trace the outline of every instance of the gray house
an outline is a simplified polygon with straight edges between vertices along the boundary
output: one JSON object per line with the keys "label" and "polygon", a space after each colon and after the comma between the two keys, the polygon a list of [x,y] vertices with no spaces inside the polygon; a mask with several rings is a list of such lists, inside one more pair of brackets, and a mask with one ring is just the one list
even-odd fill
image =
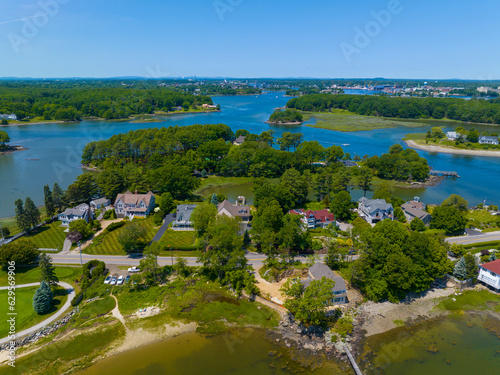
{"label": "gray house", "polygon": [[359,201],[358,210],[358,214],[365,219],[368,223],[373,224],[386,219],[390,219],[393,220],[394,216],[394,210],[392,204],[388,203],[383,199],[369,199],[363,196]]}
{"label": "gray house", "polygon": [[103,209],[103,208],[108,206],[111,204],[110,200],[104,197],[101,198],[93,200],[90,202],[90,206],[94,209]]}
{"label": "gray house", "polygon": [[326,265],[322,263],[316,263],[311,267],[309,269],[308,276],[308,280],[302,280],[301,282],[306,289],[313,280],[320,280],[325,277],[334,281],[335,285],[332,289],[332,298],[330,302],[331,305],[336,305],[348,303],[347,299],[346,288],[345,282],[343,278],[339,276],[335,276],[332,270]]}
{"label": "gray house", "polygon": [[69,226],[70,222],[75,221],[80,219],[84,219],[87,223],[91,220],[93,220],[93,214],[91,209],[89,205],[83,203],[73,208],[69,208],[65,210],[65,211],[58,215],[58,218],[61,222],[61,226]]}
{"label": "gray house", "polygon": [[402,209],[408,222],[411,222],[414,218],[418,218],[423,221],[426,225],[430,224],[432,218],[430,214],[425,211],[426,205],[418,200],[412,200],[414,201],[409,201],[401,205],[401,210]]}
{"label": "gray house", "polygon": [[177,208],[175,221],[172,224],[172,229],[180,231],[181,230],[194,230],[191,220],[191,215],[194,209],[198,205],[194,204],[186,204],[182,205],[178,205]]}

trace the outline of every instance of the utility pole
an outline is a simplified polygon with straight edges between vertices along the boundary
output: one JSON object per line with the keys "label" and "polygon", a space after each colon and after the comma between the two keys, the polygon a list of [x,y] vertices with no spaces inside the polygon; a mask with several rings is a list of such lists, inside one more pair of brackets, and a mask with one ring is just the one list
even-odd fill
{"label": "utility pole", "polygon": [[82,258],[81,247],[81,243],[82,242],[78,241],[79,250],[80,256],[81,265],[83,265]]}

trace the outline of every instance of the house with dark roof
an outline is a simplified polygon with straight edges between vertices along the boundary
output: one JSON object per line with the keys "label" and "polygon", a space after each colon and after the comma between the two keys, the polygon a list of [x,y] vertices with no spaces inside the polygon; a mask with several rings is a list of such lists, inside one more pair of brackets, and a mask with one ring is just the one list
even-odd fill
{"label": "house with dark roof", "polygon": [[359,166],[356,162],[349,160],[340,160],[341,163],[346,167],[359,167]]}
{"label": "house with dark roof", "polygon": [[298,215],[301,217],[301,221],[305,224],[308,229],[320,228],[324,228],[331,224],[336,225],[334,214],[327,209],[317,210],[292,209],[288,212],[293,215]]}
{"label": "house with dark roof", "polygon": [[193,211],[197,206],[197,204],[184,204],[182,205],[178,205],[175,215],[175,220],[172,224],[172,229],[179,231],[183,230],[185,231],[194,230],[191,220],[191,216]]}
{"label": "house with dark roof", "polygon": [[418,200],[409,201],[401,205],[401,210],[402,209],[408,222],[411,222],[414,218],[418,218],[423,221],[426,225],[430,224],[432,218],[430,214],[425,211],[426,205]]}
{"label": "house with dark roof", "polygon": [[370,199],[363,197],[359,200],[358,209],[358,214],[363,218],[370,224],[374,224],[380,221],[387,219],[394,220],[394,210],[392,204],[388,203],[383,199]]}
{"label": "house with dark roof", "polygon": [[236,217],[240,218],[242,222],[247,223],[250,221],[250,207],[245,205],[235,204],[232,203],[227,200],[225,200],[217,205],[218,215],[225,215],[233,218]]}
{"label": "house with dark roof", "polygon": [[239,146],[244,142],[246,137],[244,136],[240,136],[236,138],[233,142],[234,145]]}
{"label": "house with dark roof", "polygon": [[88,204],[84,203],[73,208],[69,208],[64,211],[58,215],[58,220],[60,220],[62,226],[68,226],[72,222],[80,219],[84,219],[87,223],[94,219],[93,213]]}
{"label": "house with dark roof", "polygon": [[153,210],[155,206],[155,198],[154,194],[150,191],[146,194],[130,193],[132,192],[128,191],[122,194],[118,194],[114,204],[116,215],[121,218],[126,217],[132,219],[135,217],[145,217],[150,214]]}
{"label": "house with dark roof", "polygon": [[330,268],[326,265],[322,263],[316,263],[311,267],[309,268],[308,275],[308,279],[300,281],[306,289],[309,286],[313,280],[320,280],[324,277],[332,280],[336,283],[332,289],[332,298],[329,302],[329,304],[334,305],[338,305],[347,303],[346,285],[344,280],[341,276],[336,276]]}
{"label": "house with dark roof", "polygon": [[492,287],[498,291],[500,288],[500,259],[487,263],[483,264],[479,266],[479,275],[477,280],[482,282]]}
{"label": "house with dark roof", "polygon": [[481,144],[487,144],[498,145],[499,143],[498,137],[494,136],[480,136],[478,141],[480,145]]}

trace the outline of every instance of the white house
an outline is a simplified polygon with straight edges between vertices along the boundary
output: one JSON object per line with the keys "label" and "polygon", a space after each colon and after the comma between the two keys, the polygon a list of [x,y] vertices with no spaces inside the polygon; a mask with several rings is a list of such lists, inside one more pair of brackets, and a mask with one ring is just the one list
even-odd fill
{"label": "white house", "polygon": [[129,217],[131,220],[135,217],[145,217],[150,214],[153,210],[155,206],[155,196],[151,191],[146,194],[142,194],[132,193],[128,191],[122,194],[118,194],[114,205],[116,213],[118,217]]}
{"label": "white house", "polygon": [[450,131],[446,133],[446,136],[448,140],[454,141],[460,138],[461,135],[458,133],[454,131]]}
{"label": "white house", "polygon": [[493,261],[479,266],[479,275],[477,280],[482,282],[498,290],[500,289],[500,259]]}
{"label": "white house", "polygon": [[0,114],[0,119],[15,120],[17,120],[17,115],[13,114]]}
{"label": "white house", "polygon": [[494,136],[480,136],[479,139],[479,144],[487,144],[498,145],[499,143],[498,137]]}
{"label": "white house", "polygon": [[83,203],[73,208],[69,208],[65,210],[65,211],[58,215],[58,219],[61,221],[61,225],[65,226],[69,226],[70,222],[82,219],[86,220],[88,222],[93,219],[93,213],[89,205]]}
{"label": "white house", "polygon": [[326,265],[322,263],[316,263],[311,267],[309,268],[308,275],[308,279],[300,281],[306,289],[313,280],[320,280],[325,277],[334,281],[336,283],[332,289],[332,298],[328,304],[331,305],[336,305],[343,304],[347,303],[347,295],[346,286],[345,282],[343,278],[339,276],[335,276],[332,270]]}
{"label": "white house", "polygon": [[358,214],[368,222],[368,223],[373,224],[386,219],[394,220],[394,210],[392,204],[388,203],[383,199],[369,199],[363,196],[359,201],[358,210]]}

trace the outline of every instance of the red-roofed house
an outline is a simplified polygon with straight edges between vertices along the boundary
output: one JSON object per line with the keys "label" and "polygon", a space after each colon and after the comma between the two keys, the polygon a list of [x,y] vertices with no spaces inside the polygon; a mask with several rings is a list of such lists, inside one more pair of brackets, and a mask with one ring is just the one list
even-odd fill
{"label": "red-roofed house", "polygon": [[500,289],[500,259],[487,263],[479,266],[479,273],[478,280],[496,289]]}
{"label": "red-roofed house", "polygon": [[301,216],[301,219],[307,227],[308,229],[321,228],[327,227],[330,224],[336,225],[334,214],[327,209],[313,211],[313,210],[293,209],[289,211],[290,214],[297,215]]}

